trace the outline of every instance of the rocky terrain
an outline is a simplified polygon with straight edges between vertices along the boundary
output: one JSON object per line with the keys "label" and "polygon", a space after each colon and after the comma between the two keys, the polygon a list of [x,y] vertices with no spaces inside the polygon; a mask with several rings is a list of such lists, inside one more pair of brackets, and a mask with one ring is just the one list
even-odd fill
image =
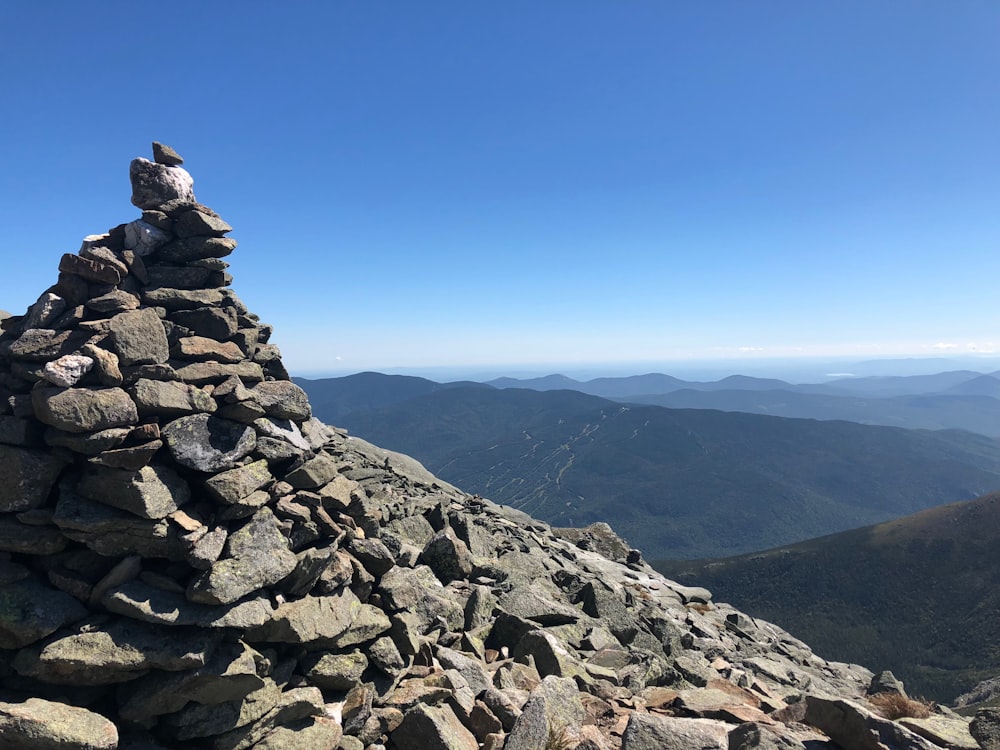
{"label": "rocky terrain", "polygon": [[665,580],[604,526],[564,532],[445,484],[406,457],[381,450],[312,419],[308,398],[289,380],[270,332],[232,293],[224,259],[236,247],[225,221],[195,200],[192,181],[174,150],[154,143],[154,159],[131,163],[132,199],[142,218],[85,239],[81,251],[61,257],[58,281],[23,314],[3,320],[0,363],[0,748],[296,750],[651,750],[655,748],[963,748],[998,747],[998,717],[986,711],[971,722],[939,707],[920,718],[885,719],[887,696],[912,709],[892,676],[823,660],[787,632],[713,601],[708,591]]}

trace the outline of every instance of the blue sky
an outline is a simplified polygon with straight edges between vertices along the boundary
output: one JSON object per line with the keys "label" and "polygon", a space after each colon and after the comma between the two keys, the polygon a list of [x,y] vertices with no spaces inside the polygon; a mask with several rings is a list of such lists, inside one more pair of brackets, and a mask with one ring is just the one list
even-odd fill
{"label": "blue sky", "polygon": [[0,73],[5,145],[0,190],[5,245],[0,308],[20,313],[54,280],[60,255],[78,250],[81,237],[133,219],[126,167],[156,139],[172,145],[185,157],[198,197],[229,220],[241,245],[231,258],[237,293],[275,329],[286,363],[296,374],[457,366],[532,366],[806,356],[876,357],[1000,352],[997,306],[1000,238],[1000,4],[982,1],[694,2],[271,2],[75,3],[4,3],[0,9]]}

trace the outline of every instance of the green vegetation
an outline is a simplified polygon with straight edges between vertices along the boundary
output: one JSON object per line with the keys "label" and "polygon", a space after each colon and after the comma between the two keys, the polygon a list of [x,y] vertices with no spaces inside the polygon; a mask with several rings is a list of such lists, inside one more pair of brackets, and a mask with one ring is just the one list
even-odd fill
{"label": "green vegetation", "polygon": [[938,507],[894,521],[760,553],[719,560],[654,562],[654,566],[670,578],[709,587],[718,601],[726,601],[751,614],[779,624],[807,642],[825,658],[864,664],[874,670],[889,669],[906,682],[908,691],[946,702],[1000,671],[1000,495],[996,493],[968,502]]}

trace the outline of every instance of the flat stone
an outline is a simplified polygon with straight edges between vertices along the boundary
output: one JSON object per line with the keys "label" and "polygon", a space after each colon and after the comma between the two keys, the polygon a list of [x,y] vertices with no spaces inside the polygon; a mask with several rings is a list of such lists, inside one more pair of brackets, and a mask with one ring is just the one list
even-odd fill
{"label": "flat stone", "polygon": [[176,535],[165,520],[148,520],[106,504],[82,497],[64,484],[59,490],[59,494],[52,520],[69,539],[83,543],[94,552],[111,557],[140,554],[144,557],[168,558],[180,557]]}
{"label": "flat stone", "polygon": [[169,346],[163,324],[153,309],[147,308],[140,310],[123,312],[113,317],[110,324],[111,336],[115,351],[122,366],[165,363],[169,357]]}
{"label": "flat stone", "polygon": [[176,263],[184,263],[200,259],[225,257],[231,254],[237,245],[236,241],[230,238],[220,237],[191,237],[170,242],[159,249],[158,256],[161,260]]}
{"label": "flat stone", "polygon": [[175,226],[175,231],[178,236],[183,239],[194,237],[220,237],[233,230],[231,226],[219,217],[202,211],[192,209],[177,216]]}
{"label": "flat stone", "polygon": [[898,719],[898,723],[922,737],[931,741],[934,745],[952,750],[978,750],[981,745],[970,732],[970,721],[964,717],[932,716],[925,718],[910,718],[906,717]]}
{"label": "flat stone", "polygon": [[285,480],[296,489],[313,489],[321,487],[326,484],[339,473],[339,463],[325,453],[319,453],[286,476]]}
{"label": "flat stone", "polygon": [[224,364],[212,362],[194,362],[176,368],[177,377],[184,382],[196,384],[203,384],[220,383],[235,375],[245,382],[255,382],[263,380],[264,375],[260,365],[252,362],[245,361],[234,364]]}
{"label": "flat stone", "polygon": [[140,378],[128,390],[135,402],[140,416],[147,416],[151,415],[173,417],[198,413],[214,413],[218,407],[215,399],[204,390],[198,386],[177,381],[162,381]]}
{"label": "flat stone", "polygon": [[92,298],[85,303],[85,307],[93,312],[105,315],[111,315],[130,310],[136,310],[140,305],[139,299],[134,295],[119,289],[115,289],[105,294]]}
{"label": "flat stone", "polygon": [[227,341],[221,342],[215,339],[201,336],[192,336],[179,339],[175,350],[175,357],[200,361],[209,360],[221,363],[234,363],[242,361],[244,357],[243,353],[235,343]]}
{"label": "flat stone", "polygon": [[67,462],[65,458],[53,453],[0,444],[0,512],[10,512],[23,511],[43,506],[46,502],[53,487]]}
{"label": "flat stone", "polygon": [[131,433],[131,429],[127,427],[118,427],[87,433],[74,433],[50,428],[46,429],[43,437],[46,444],[52,447],[59,447],[68,449],[86,456],[95,456],[103,452],[114,449],[122,444]]}
{"label": "flat stone", "polygon": [[187,483],[172,469],[163,465],[147,465],[137,471],[132,471],[94,467],[86,471],[77,483],[77,492],[82,496],[129,512],[144,519],[161,519],[172,513],[190,500],[191,494]]}
{"label": "flat stone", "polygon": [[77,599],[44,583],[33,576],[0,586],[0,649],[17,649],[38,641],[62,627],[87,616],[87,610]]}
{"label": "flat stone", "polygon": [[308,397],[302,389],[291,381],[276,380],[258,383],[250,390],[254,400],[264,408],[267,416],[279,419],[286,419],[301,422],[307,420],[312,416]]}
{"label": "flat stone", "polygon": [[220,502],[234,504],[274,480],[265,460],[259,460],[254,462],[219,473],[205,481],[205,485],[211,495]]}
{"label": "flat stone", "polygon": [[288,643],[305,643],[336,638],[347,629],[363,605],[348,587],[330,596],[306,596],[300,599],[283,603],[277,607],[271,620],[262,626],[249,632],[247,638],[253,641]]}
{"label": "flat stone", "polygon": [[[213,737],[248,725],[261,718],[277,705],[281,695],[281,689],[271,678],[265,678],[265,685],[239,701],[232,701],[209,705],[191,703],[179,712],[167,715],[160,720],[159,726],[168,731],[176,742],[184,742],[203,737]],[[218,739],[212,745],[218,747]]]}
{"label": "flat stone", "polygon": [[203,666],[219,640],[217,633],[191,629],[177,633],[177,637],[168,638],[161,628],[126,618],[116,618],[103,627],[88,627],[76,633],[51,641],[39,648],[21,650],[14,661],[14,667],[19,673],[53,684],[80,685],[106,685],[132,680],[150,670],[179,671]]}
{"label": "flat stone", "polygon": [[242,642],[225,642],[217,648],[203,667],[179,673],[156,672],[140,678],[129,684],[120,701],[120,715],[126,720],[135,722],[178,711],[191,701],[208,705],[240,700],[264,686],[264,681],[257,673],[258,661],[263,660],[262,655]]}
{"label": "flat stone", "polygon": [[194,578],[188,588],[187,594],[190,601],[205,604],[229,604],[259,589],[276,584],[295,569],[297,560],[279,526],[276,518],[269,508],[265,507],[257,511],[250,521],[241,528],[230,533],[226,545],[226,557],[215,562],[209,570]]}
{"label": "flat stone", "polygon": [[254,427],[260,435],[280,440],[290,445],[300,452],[311,450],[310,443],[302,434],[297,424],[291,420],[262,417],[253,421]]}
{"label": "flat stone", "polygon": [[79,355],[65,355],[57,359],[46,363],[44,367],[44,378],[52,384],[58,387],[69,388],[77,384],[94,366],[94,360],[90,357]]}
{"label": "flat stone", "polygon": [[37,698],[31,698],[22,703],[0,703],[0,741],[4,747],[13,750],[117,750],[119,743],[119,736],[115,724],[103,716],[86,709]]}
{"label": "flat stone", "polygon": [[158,164],[143,158],[135,158],[130,165],[130,177],[132,192],[131,203],[141,209],[154,209],[172,200],[179,200],[194,203],[196,199],[193,190],[193,179],[189,173],[181,167]]}
{"label": "flat stone", "polygon": [[45,329],[26,329],[15,341],[5,343],[4,348],[12,359],[43,363],[77,351],[91,339],[91,333],[80,331],[56,331]]}
{"label": "flat stone", "polygon": [[161,432],[174,459],[185,467],[207,473],[213,473],[234,468],[241,459],[253,450],[256,442],[256,434],[253,429],[245,425],[204,414],[197,414],[176,419],[162,428]]}
{"label": "flat stone", "polygon": [[26,525],[13,518],[0,517],[0,551],[37,556],[57,554],[66,547],[67,540],[57,528],[52,526],[47,526]]}
{"label": "flat stone", "polygon": [[174,289],[162,287],[153,289],[147,289],[144,293],[144,299],[147,304],[163,307],[169,311],[191,310],[197,308],[216,306],[220,305],[227,297],[221,289]]}
{"label": "flat stone", "polygon": [[92,283],[116,286],[121,283],[123,276],[120,270],[112,264],[86,258],[73,254],[63,254],[59,264],[59,271],[65,273],[78,276],[87,281]]}
{"label": "flat stone", "polygon": [[183,594],[151,586],[139,580],[133,580],[111,589],[103,596],[101,603],[111,612],[155,624],[174,626],[196,626],[200,628],[232,628],[242,630],[259,626],[270,620],[274,610],[266,597],[258,596],[227,605],[208,605],[189,602]]}
{"label": "flat stone", "polygon": [[119,388],[66,388],[35,388],[32,392],[32,402],[37,418],[43,423],[67,432],[90,432],[136,424],[139,420],[136,405],[125,391]]}

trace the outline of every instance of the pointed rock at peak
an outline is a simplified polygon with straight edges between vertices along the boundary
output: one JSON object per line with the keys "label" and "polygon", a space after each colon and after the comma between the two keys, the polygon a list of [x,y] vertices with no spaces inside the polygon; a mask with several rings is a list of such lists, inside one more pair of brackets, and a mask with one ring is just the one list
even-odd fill
{"label": "pointed rock at peak", "polygon": [[154,141],[152,145],[153,154],[155,163],[168,166],[178,166],[183,164],[184,160],[173,148],[160,142]]}

